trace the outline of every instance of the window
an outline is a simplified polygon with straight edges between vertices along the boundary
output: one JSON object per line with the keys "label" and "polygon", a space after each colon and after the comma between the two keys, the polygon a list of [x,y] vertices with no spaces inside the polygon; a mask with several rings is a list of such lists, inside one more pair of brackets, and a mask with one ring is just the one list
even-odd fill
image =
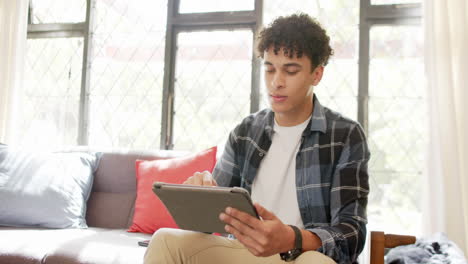
{"label": "window", "polygon": [[249,114],[251,77],[252,65],[252,46],[253,32],[248,30],[181,32],[177,35],[176,68],[175,72],[174,143],[174,149],[200,149],[209,148],[215,142],[219,144],[225,142],[230,131],[237,122]]}
{"label": "window", "polygon": [[246,115],[267,106],[260,60],[254,56],[254,33],[261,25],[270,23],[275,17],[301,11],[314,16],[328,30],[335,53],[327,66],[323,80],[315,91],[321,103],[361,123],[367,132],[372,156],[369,166],[371,190],[368,209],[370,230],[383,230],[387,232],[419,234],[421,219],[419,200],[427,136],[423,56],[424,45],[421,30],[421,1],[415,0],[289,0],[198,1],[182,0],[90,0],[58,1],[31,0],[29,22],[26,79],[20,102],[21,115],[16,141],[26,145],[41,144],[45,146],[84,145],[141,149],[166,149],[197,150],[224,143],[230,130]]}
{"label": "window", "polygon": [[30,146],[40,144],[44,146],[60,146],[76,144],[79,123],[78,116],[80,97],[83,49],[83,38],[74,37],[72,38],[33,38],[27,40],[27,52],[24,87],[21,99],[21,105],[20,109],[22,118],[17,121],[19,127],[17,136],[25,146]]}
{"label": "window", "polygon": [[18,118],[16,122],[16,142],[26,146],[50,147],[76,144],[79,130],[79,116],[83,63],[83,54],[85,43],[85,22],[86,0],[76,0],[64,2],[56,0],[31,1],[29,9],[29,20],[26,61],[24,86],[18,98]]}
{"label": "window", "polygon": [[425,162],[426,130],[427,119],[424,78],[422,30],[420,26],[403,25],[397,26],[372,26],[370,33],[369,102],[369,143],[372,153],[372,158],[369,165],[371,178],[371,191],[369,206],[370,226],[376,225],[373,230],[385,228],[385,231],[391,233],[411,233],[417,235],[421,233],[422,209],[419,201],[422,190],[422,174]]}
{"label": "window", "polygon": [[[368,46],[368,49],[361,51],[361,57],[367,57],[368,64],[360,65],[360,93],[367,102],[358,115],[366,127],[372,156],[369,166],[371,192],[370,193],[368,210],[369,220],[368,230],[383,230],[390,233],[399,233],[421,235],[422,221],[420,199],[422,193],[421,184],[424,167],[426,141],[428,136],[426,131],[427,117],[423,56],[424,45],[422,39],[421,16],[420,6],[414,5],[384,5],[368,6],[361,16],[362,24],[360,34],[361,41],[368,40],[360,46]],[[366,76],[368,83],[364,84],[362,76]]]}
{"label": "window", "polygon": [[164,75],[164,62],[167,9],[167,0],[143,0],[135,1],[117,0],[111,1],[95,0],[94,21],[91,26],[93,34],[91,41],[92,49],[90,60],[89,109],[87,117],[89,129],[82,131],[87,135],[82,138],[82,142],[93,146],[122,147],[137,149],[158,149],[160,144],[162,104],[162,91]]}

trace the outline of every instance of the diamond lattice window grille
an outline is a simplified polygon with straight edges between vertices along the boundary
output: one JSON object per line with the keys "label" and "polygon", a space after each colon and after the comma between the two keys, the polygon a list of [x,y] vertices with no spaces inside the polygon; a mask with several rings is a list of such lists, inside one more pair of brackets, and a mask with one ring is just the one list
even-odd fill
{"label": "diamond lattice window grille", "polygon": [[18,119],[17,139],[19,144],[24,146],[53,147],[68,145],[73,145],[77,143],[78,121],[78,114],[82,68],[83,38],[55,38],[53,39],[27,39],[27,46],[24,84],[20,99],[20,105]]}
{"label": "diamond lattice window grille", "polygon": [[32,21],[30,21],[34,24],[51,23],[75,23],[84,22],[86,19],[86,0],[32,0],[31,4],[33,12]]}
{"label": "diamond lattice window grille", "polygon": [[175,85],[174,149],[201,149],[224,144],[230,131],[238,123],[249,114],[251,83],[252,39],[252,32],[248,30],[231,30],[227,31],[215,31],[183,32],[178,34],[177,43]]}
{"label": "diamond lattice window grille", "polygon": [[[369,169],[371,177],[371,189],[369,207],[369,223],[376,229],[385,227],[386,232],[420,234],[421,210],[418,196],[422,193],[421,184],[425,160],[424,156],[426,143],[426,126],[425,85],[423,69],[423,46],[421,28],[414,26],[376,26],[371,29],[370,69],[369,90],[370,97],[369,104],[369,144],[373,156],[369,165]],[[414,219],[406,222],[405,219]]]}
{"label": "diamond lattice window grille", "polygon": [[162,97],[162,89],[164,70],[164,56],[167,4],[167,0],[156,1],[152,0],[127,1],[121,0],[109,1],[97,0],[95,11],[95,23],[93,27],[93,54],[91,60],[90,113],[90,121],[88,135],[88,141],[90,145],[144,149],[158,149],[160,142]]}

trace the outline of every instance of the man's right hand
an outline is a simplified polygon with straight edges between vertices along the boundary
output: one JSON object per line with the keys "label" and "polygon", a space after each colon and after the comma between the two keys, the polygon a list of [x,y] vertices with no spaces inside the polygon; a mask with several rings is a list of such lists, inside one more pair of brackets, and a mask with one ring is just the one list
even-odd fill
{"label": "man's right hand", "polygon": [[209,171],[205,171],[203,172],[197,172],[192,176],[187,179],[183,184],[195,185],[204,186],[217,186],[217,184],[215,180],[213,179],[212,175]]}

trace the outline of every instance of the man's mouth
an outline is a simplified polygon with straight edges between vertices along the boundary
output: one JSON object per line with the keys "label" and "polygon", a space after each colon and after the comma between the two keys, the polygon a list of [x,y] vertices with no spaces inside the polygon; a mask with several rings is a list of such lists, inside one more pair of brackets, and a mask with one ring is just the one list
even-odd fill
{"label": "man's mouth", "polygon": [[287,98],[287,96],[274,95],[270,95],[270,96],[274,103],[275,101],[275,103],[284,102]]}

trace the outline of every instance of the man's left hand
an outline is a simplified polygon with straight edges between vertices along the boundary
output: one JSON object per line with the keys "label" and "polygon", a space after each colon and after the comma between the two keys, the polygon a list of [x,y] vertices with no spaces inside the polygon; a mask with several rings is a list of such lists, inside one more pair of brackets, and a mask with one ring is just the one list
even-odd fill
{"label": "man's left hand", "polygon": [[244,212],[228,207],[225,212],[220,214],[220,219],[227,224],[224,229],[229,233],[234,235],[253,255],[265,257],[290,250],[294,247],[295,234],[291,227],[282,223],[274,214],[266,209],[262,206],[256,203],[255,205],[257,212],[262,219],[262,220],[256,218]]}

